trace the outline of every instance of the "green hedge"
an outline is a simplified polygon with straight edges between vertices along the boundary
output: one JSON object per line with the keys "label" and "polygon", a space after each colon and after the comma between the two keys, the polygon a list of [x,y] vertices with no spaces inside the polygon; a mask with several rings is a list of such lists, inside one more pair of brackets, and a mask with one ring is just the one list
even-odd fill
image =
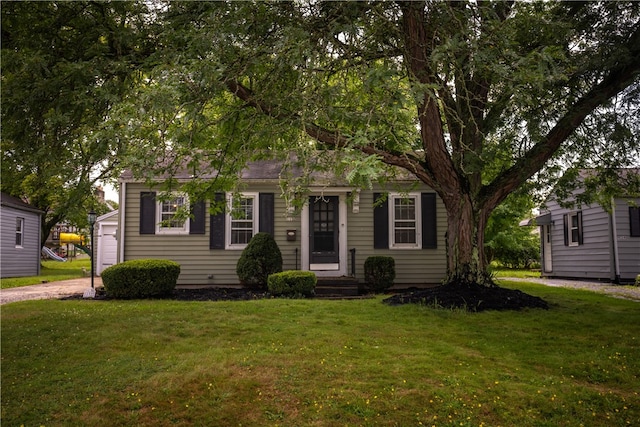
{"label": "green hedge", "polygon": [[174,261],[158,259],[142,259],[128,261],[108,267],[101,273],[103,284],[108,297],[120,299],[133,299],[159,297],[171,295],[176,285],[180,270],[180,265]]}
{"label": "green hedge", "polygon": [[365,280],[367,284],[368,290],[378,293],[379,292],[383,292],[390,288],[393,284],[396,276],[395,269],[395,263],[394,258],[386,256],[371,256],[366,259],[364,266]]}
{"label": "green hedge", "polygon": [[281,272],[283,262],[281,252],[274,238],[269,233],[263,232],[259,232],[253,236],[243,251],[236,265],[236,271],[240,281],[244,285],[248,287],[262,290],[267,288],[267,279],[270,274]]}
{"label": "green hedge", "polygon": [[268,275],[268,291],[274,296],[296,297],[300,296],[305,297],[311,297],[315,295],[315,288],[317,283],[317,279],[315,273],[307,271],[292,270]]}

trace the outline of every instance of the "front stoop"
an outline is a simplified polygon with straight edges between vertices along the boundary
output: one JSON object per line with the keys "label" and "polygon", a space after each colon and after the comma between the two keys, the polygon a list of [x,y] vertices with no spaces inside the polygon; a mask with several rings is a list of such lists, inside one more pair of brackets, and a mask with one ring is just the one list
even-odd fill
{"label": "front stoop", "polygon": [[346,276],[340,277],[318,277],[315,292],[316,296],[321,298],[338,297],[351,297],[360,295],[359,288],[359,282],[357,278]]}

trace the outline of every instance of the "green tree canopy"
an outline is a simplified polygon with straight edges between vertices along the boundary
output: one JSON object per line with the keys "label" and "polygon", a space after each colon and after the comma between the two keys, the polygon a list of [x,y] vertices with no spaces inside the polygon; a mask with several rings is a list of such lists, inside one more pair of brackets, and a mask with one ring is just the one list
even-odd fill
{"label": "green tree canopy", "polygon": [[[200,167],[217,169],[228,175],[257,155],[297,152],[301,158],[313,150],[329,149],[344,153],[362,152],[377,163],[405,168],[438,193],[447,208],[447,255],[449,282],[489,283],[484,252],[484,232],[489,216],[506,197],[534,177],[540,178],[562,165],[625,167],[638,160],[638,73],[640,69],[640,2],[317,2],[171,2],[162,16],[164,32],[155,68],[135,97],[137,107],[121,107],[139,151],[133,166],[149,171],[159,158],[168,169],[188,160],[197,178]],[[376,178],[378,168],[366,167],[348,175],[357,183],[366,183]],[[205,189],[210,183],[190,187]]]}
{"label": "green tree canopy", "polygon": [[98,180],[108,178],[119,162],[118,156],[125,143],[117,131],[104,124],[110,110],[131,87],[142,61],[150,50],[150,40],[147,33],[149,16],[144,3],[116,2],[2,2],[2,189],[10,194],[22,197],[46,213],[42,225],[43,243],[53,225],[64,220],[80,222],[86,217],[86,206],[92,203],[94,185]]}
{"label": "green tree canopy", "polygon": [[[555,176],[566,166],[607,168],[628,166],[638,162],[640,39],[640,2],[452,2],[430,1],[364,2],[222,2],[2,3],[3,189],[19,185],[40,191],[58,187],[79,188],[114,165],[104,159],[124,160],[133,171],[152,179],[187,163],[195,178],[186,189],[201,194],[234,186],[233,177],[251,158],[292,154],[304,163],[320,149],[340,152],[353,185],[370,185],[384,166],[402,167],[439,193],[447,210],[447,264],[450,283],[488,283],[483,237],[489,216],[502,201],[532,178]],[[220,172],[219,180],[198,180],[198,175],[214,168]],[[56,204],[35,202],[40,208]],[[60,199],[74,200],[71,192]],[[127,143],[126,157],[119,150]]]}

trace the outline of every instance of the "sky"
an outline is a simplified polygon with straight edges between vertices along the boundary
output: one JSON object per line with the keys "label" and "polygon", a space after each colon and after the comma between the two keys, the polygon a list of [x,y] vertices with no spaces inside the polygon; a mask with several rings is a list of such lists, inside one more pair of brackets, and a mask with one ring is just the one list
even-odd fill
{"label": "sky", "polygon": [[117,202],[119,202],[118,190],[111,184],[106,183],[102,183],[103,189],[105,192],[105,200],[109,200]]}

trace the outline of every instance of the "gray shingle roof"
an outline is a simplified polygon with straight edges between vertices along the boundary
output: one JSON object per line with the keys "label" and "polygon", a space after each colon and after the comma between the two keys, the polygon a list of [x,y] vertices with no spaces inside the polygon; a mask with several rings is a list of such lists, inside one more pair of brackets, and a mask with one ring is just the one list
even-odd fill
{"label": "gray shingle roof", "polygon": [[26,211],[42,214],[43,212],[35,207],[25,202],[18,198],[3,192],[0,192],[0,203],[2,206],[6,206],[21,210]]}
{"label": "gray shingle roof", "polygon": [[[241,179],[244,181],[277,181],[281,178],[286,166],[285,161],[278,159],[266,159],[262,160],[248,162],[246,167],[241,171]],[[341,176],[337,176],[332,172],[327,172],[315,171],[311,173],[311,180],[320,183],[334,185],[347,185],[347,179]],[[174,169],[172,176],[174,179],[185,180],[193,178],[193,171],[184,167]],[[218,175],[218,171],[211,167],[201,167],[197,174],[200,179],[215,179]],[[289,162],[289,168],[288,173],[295,177],[301,177],[303,173],[302,167],[295,165],[295,158],[293,162]],[[396,181],[415,181],[416,177],[403,170],[396,174]],[[133,171],[128,170],[121,174],[121,180],[128,181],[143,181],[143,179],[137,178]],[[162,173],[155,176],[159,181],[170,177],[169,173]]]}

